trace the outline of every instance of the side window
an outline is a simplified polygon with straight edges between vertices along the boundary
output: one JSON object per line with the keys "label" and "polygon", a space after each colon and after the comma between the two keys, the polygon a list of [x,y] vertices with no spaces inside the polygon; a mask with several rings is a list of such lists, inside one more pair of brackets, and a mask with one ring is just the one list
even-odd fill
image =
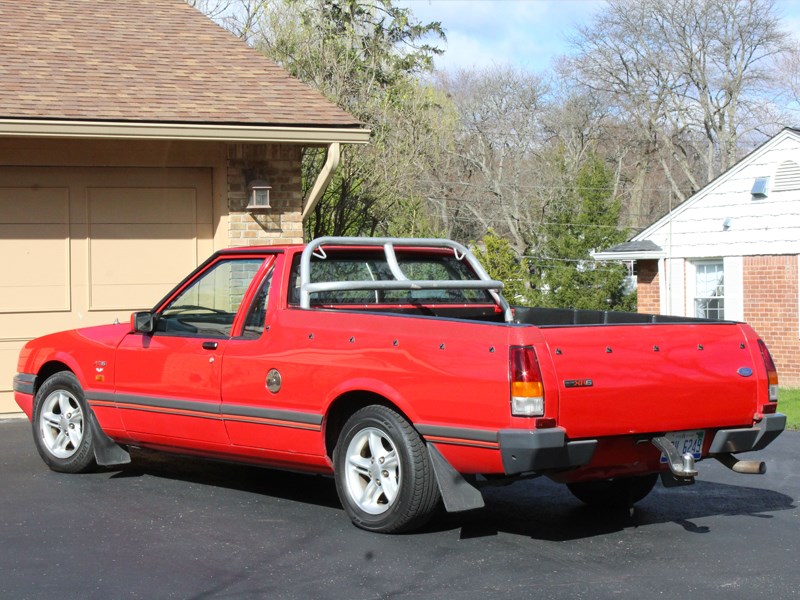
{"label": "side window", "polygon": [[233,321],[248,287],[264,259],[257,259],[237,259],[222,261],[216,264],[177,296],[160,314],[156,323],[156,332],[203,337],[230,337]]}
{"label": "side window", "polygon": [[247,339],[256,339],[263,334],[265,326],[266,309],[268,305],[269,292],[271,284],[272,274],[271,270],[265,278],[258,290],[248,311],[241,337]]}

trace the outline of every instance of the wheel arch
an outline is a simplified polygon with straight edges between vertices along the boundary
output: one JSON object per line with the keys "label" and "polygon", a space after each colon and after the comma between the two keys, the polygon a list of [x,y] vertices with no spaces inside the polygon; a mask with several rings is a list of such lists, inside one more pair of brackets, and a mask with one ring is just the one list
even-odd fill
{"label": "wheel arch", "polygon": [[54,359],[48,361],[41,365],[37,371],[34,386],[33,395],[35,396],[43,383],[53,375],[59,372],[67,371],[78,377],[77,372],[64,362]]}
{"label": "wheel arch", "polygon": [[341,431],[344,425],[351,416],[360,409],[370,405],[382,405],[395,411],[408,421],[414,427],[413,421],[398,403],[391,400],[384,395],[370,390],[359,389],[345,392],[336,397],[329,405],[323,421],[323,430],[325,449],[328,458],[333,462],[333,453]]}

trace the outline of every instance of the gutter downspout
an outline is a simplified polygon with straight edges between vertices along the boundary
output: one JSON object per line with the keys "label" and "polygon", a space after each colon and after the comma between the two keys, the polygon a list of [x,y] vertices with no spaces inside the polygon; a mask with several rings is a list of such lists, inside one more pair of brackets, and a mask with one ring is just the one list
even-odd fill
{"label": "gutter downspout", "polygon": [[339,164],[341,155],[340,148],[340,143],[334,142],[329,145],[325,162],[313,185],[302,213],[302,220],[304,221],[317,205],[330,182],[335,171]]}

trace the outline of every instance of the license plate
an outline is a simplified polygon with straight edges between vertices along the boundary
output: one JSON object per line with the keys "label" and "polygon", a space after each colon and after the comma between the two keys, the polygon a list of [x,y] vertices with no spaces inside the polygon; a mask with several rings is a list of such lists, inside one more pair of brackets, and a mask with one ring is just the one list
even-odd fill
{"label": "license plate", "polygon": [[[699,430],[693,431],[673,432],[667,433],[665,437],[672,443],[680,455],[690,452],[696,460],[700,460],[701,456],[705,430]],[[668,462],[666,456],[661,454],[661,462],[664,463]]]}

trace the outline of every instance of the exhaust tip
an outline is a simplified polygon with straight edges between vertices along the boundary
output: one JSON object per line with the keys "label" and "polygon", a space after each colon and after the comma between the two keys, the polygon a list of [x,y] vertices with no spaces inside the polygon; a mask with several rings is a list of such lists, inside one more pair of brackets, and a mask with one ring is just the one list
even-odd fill
{"label": "exhaust tip", "polygon": [[733,471],[742,474],[757,474],[761,475],[765,474],[767,470],[767,466],[764,461],[748,460],[739,460],[729,453],[714,455],[714,458]]}

